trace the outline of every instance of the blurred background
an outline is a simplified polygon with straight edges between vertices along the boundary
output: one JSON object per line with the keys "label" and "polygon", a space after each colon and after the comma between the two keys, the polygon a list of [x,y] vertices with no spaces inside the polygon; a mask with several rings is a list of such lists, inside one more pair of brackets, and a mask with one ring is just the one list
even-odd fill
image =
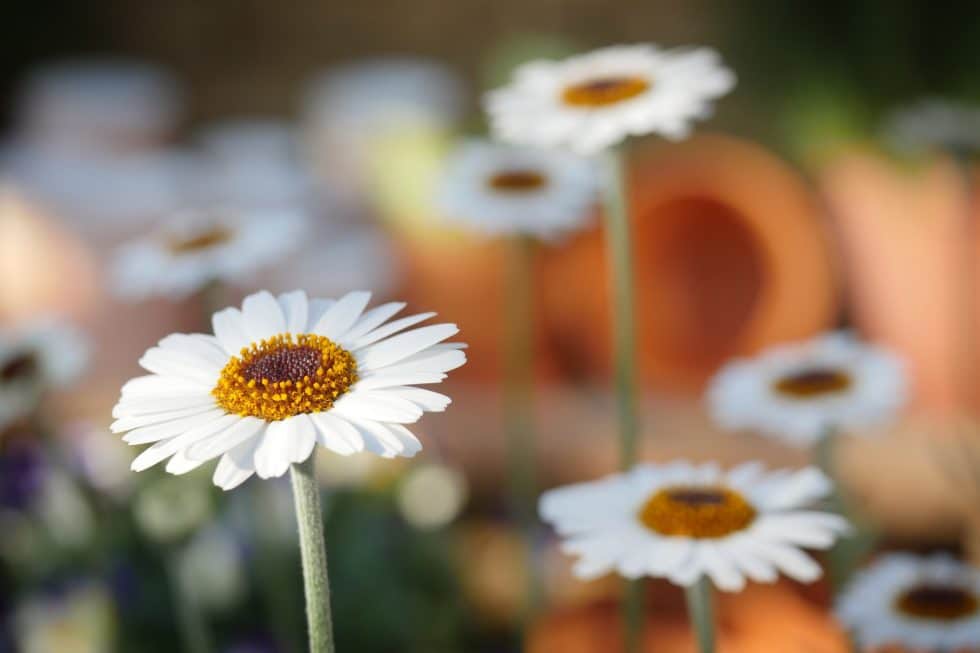
{"label": "blurred background", "polygon": [[[881,1],[792,4],[763,0],[732,3],[592,0],[355,2],[188,0],[154,3],[15,2],[0,21],[0,331],[22,333],[41,318],[71,324],[86,342],[87,362],[70,384],[44,390],[37,408],[0,424],[0,652],[146,652],[186,650],[187,609],[205,616],[196,635],[206,650],[247,653],[303,651],[301,584],[288,484],[253,480],[229,495],[210,486],[210,469],[177,479],[156,468],[136,475],[128,467],[137,452],[108,432],[112,405],[143,351],[169,332],[209,330],[206,316],[257,288],[332,296],[360,287],[458,323],[471,361],[450,378],[451,409],[419,424],[425,450],[411,462],[321,454],[339,650],[369,652],[603,651],[617,633],[617,581],[577,582],[546,528],[533,533],[533,566],[546,588],[539,610],[523,603],[529,564],[507,500],[502,391],[502,244],[445,227],[432,202],[445,155],[460,137],[486,134],[478,99],[522,61],[620,43],[711,46],[738,75],[738,85],[694,138],[677,145],[642,139],[630,151],[643,409],[643,458],[738,461],[757,457],[772,465],[803,465],[810,455],[751,434],[724,434],[712,427],[700,399],[706,381],[727,359],[843,326],[896,351],[909,365],[914,393],[902,420],[871,433],[847,434],[836,452],[841,481],[867,522],[853,556],[893,547],[954,550],[980,563],[974,370],[980,362],[973,326],[980,323],[976,169],[948,154],[899,148],[887,128],[892,111],[930,96],[980,105],[980,9]],[[539,487],[597,477],[616,468],[604,249],[597,221],[593,229],[534,249],[535,404]],[[307,218],[307,236],[290,255],[238,283],[214,284],[180,296],[122,298],[112,290],[116,248],[153,230],[177,211],[216,203],[248,211],[298,213]],[[827,613],[831,589],[784,582],[721,600],[723,651],[845,651],[846,639]],[[679,591],[651,582],[650,636],[662,651],[693,651]],[[24,403],[14,382],[22,371],[12,347],[0,352],[0,402]]]}

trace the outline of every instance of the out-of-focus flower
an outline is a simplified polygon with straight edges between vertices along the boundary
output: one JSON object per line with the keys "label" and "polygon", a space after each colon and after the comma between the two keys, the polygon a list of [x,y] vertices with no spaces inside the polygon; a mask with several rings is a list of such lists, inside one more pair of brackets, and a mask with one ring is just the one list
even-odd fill
{"label": "out-of-focus flower", "polygon": [[447,170],[439,198],[439,210],[447,219],[476,231],[491,235],[523,234],[545,238],[554,238],[582,228],[589,217],[596,199],[597,179],[594,163],[590,160],[560,151],[499,145],[485,141],[471,140],[458,147],[447,162]]}
{"label": "out-of-focus flower", "polygon": [[927,98],[897,110],[885,121],[884,136],[900,149],[915,153],[933,150],[942,150],[954,153],[970,154],[980,152],[980,107],[955,102],[937,98]]}
{"label": "out-of-focus flower", "polygon": [[116,615],[110,595],[102,585],[93,582],[89,582],[52,594],[39,594],[29,597],[16,607],[13,623],[18,650],[24,653],[103,653],[114,650],[116,626]]}
{"label": "out-of-focus flower", "polygon": [[364,449],[385,457],[412,457],[422,445],[404,425],[415,422],[427,411],[443,411],[451,398],[413,385],[441,382],[449,371],[465,363],[464,344],[442,342],[459,332],[455,324],[439,324],[405,330],[435,315],[429,312],[387,322],[406,305],[395,301],[364,311],[371,297],[369,292],[351,292],[337,300],[310,299],[300,290],[275,297],[264,291],[246,297],[241,309],[229,307],[213,315],[214,336],[199,334],[172,334],[147,351],[139,363],[152,374],[135,378],[122,387],[122,397],[113,410],[113,432],[128,432],[124,439],[131,444],[155,443],[132,463],[137,472],[168,458],[167,470],[178,475],[220,456],[214,476],[214,484],[229,490],[256,473],[262,478],[281,477],[292,463],[307,460],[317,443],[344,456]]}
{"label": "out-of-focus flower", "polygon": [[690,586],[706,575],[720,590],[741,591],[747,580],[774,583],[780,571],[800,582],[811,582],[820,577],[822,570],[801,548],[828,549],[850,526],[841,516],[801,509],[829,495],[833,484],[816,468],[768,473],[760,463],[746,463],[723,473],[715,464],[694,465],[680,462],[662,466],[646,465],[593,482],[577,484],[547,491],[540,500],[540,514],[564,537],[563,551],[580,556],[573,572],[581,579],[593,579],[614,571],[628,578],[663,577],[678,585]]}
{"label": "out-of-focus flower", "polygon": [[467,499],[468,490],[465,477],[457,470],[439,464],[425,464],[412,469],[400,484],[397,499],[400,512],[406,521],[417,528],[426,530],[440,528],[452,522],[459,514]]}
{"label": "out-of-focus flower", "polygon": [[225,528],[218,526],[211,526],[195,535],[178,557],[178,572],[184,595],[193,599],[197,606],[210,610],[219,611],[228,609],[237,603],[245,592],[245,571],[243,567],[241,550],[233,534]]}
{"label": "out-of-focus flower", "polygon": [[582,154],[593,154],[634,135],[658,133],[672,140],[688,136],[691,121],[708,117],[712,109],[712,101],[730,91],[736,82],[734,74],[722,65],[716,52],[707,48],[672,50],[662,50],[652,44],[608,47],[561,61],[534,61],[516,68],[512,84],[488,93],[485,104],[495,133],[501,140],[522,145],[570,148]]}
{"label": "out-of-focus flower", "polygon": [[860,646],[871,648],[887,645],[900,645],[932,651],[973,650],[980,646],[980,570],[959,562],[944,553],[923,557],[910,554],[897,553],[885,555],[857,574],[838,600],[835,612],[840,620],[851,630]]}
{"label": "out-of-focus flower", "polygon": [[707,391],[707,401],[713,417],[722,427],[731,430],[753,429],[799,446],[807,446],[828,435],[831,430],[869,427],[891,420],[905,404],[907,392],[907,382],[903,365],[893,354],[881,348],[860,343],[848,333],[839,332],[824,335],[807,342],[774,347],[751,359],[737,359],[723,367],[712,381]]}
{"label": "out-of-focus flower", "polygon": [[129,468],[133,458],[133,452],[106,428],[89,422],[75,422],[65,426],[62,432],[65,446],[69,448],[78,471],[88,484],[102,492],[117,499],[128,497],[134,487],[133,477]]}
{"label": "out-of-focus flower", "polygon": [[457,532],[458,544],[459,573],[463,591],[481,620],[495,624],[511,624],[521,612],[526,603],[527,573],[526,546],[519,532],[502,524],[482,521],[461,524]]}
{"label": "out-of-focus flower", "polygon": [[122,297],[136,300],[156,295],[180,298],[199,290],[213,281],[232,283],[246,281],[260,269],[277,263],[298,246],[304,236],[308,221],[303,213],[289,210],[255,211],[216,208],[211,210],[197,210],[179,213],[152,233],[120,247],[115,256],[110,273],[113,289]]}
{"label": "out-of-focus flower", "polygon": [[[312,82],[304,100],[306,142],[310,150],[310,157],[318,171],[341,195],[353,198],[375,191],[391,197],[380,199],[384,203],[405,203],[417,206],[421,199],[409,193],[425,193],[427,172],[435,169],[436,154],[459,118],[462,110],[462,91],[460,81],[444,66],[422,59],[393,58],[363,61],[329,71]],[[379,172],[392,170],[392,166],[402,172],[415,171],[411,176],[402,175],[379,189]],[[395,184],[403,187],[396,193]]]}
{"label": "out-of-focus flower", "polygon": [[43,486],[36,505],[35,510],[48,535],[60,547],[68,549],[81,549],[90,542],[95,532],[95,515],[91,506],[74,479],[60,470],[52,468],[45,474]]}
{"label": "out-of-focus flower", "polygon": [[137,495],[133,504],[134,517],[141,530],[152,540],[162,543],[171,543],[185,538],[208,519],[213,511],[213,503],[211,499],[209,487],[196,476],[189,479],[177,479],[169,477],[160,478],[143,487]]}
{"label": "out-of-focus flower", "polygon": [[28,80],[22,92],[19,109],[17,130],[23,137],[40,146],[71,150],[104,151],[128,151],[155,146],[167,140],[175,131],[182,114],[181,90],[172,76],[166,70],[138,61],[119,59],[91,59],[62,61],[37,70]]}
{"label": "out-of-focus flower", "polygon": [[89,345],[82,333],[68,324],[53,318],[46,318],[4,331],[0,331],[0,429],[14,421],[30,414],[45,391],[66,386],[76,379],[83,371],[89,358]]}

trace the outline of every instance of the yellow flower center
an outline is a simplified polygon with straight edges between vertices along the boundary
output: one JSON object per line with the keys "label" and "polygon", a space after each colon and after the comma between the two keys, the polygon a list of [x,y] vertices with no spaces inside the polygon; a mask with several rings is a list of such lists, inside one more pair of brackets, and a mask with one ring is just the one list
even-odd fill
{"label": "yellow flower center", "polygon": [[651,82],[641,77],[629,76],[608,76],[584,81],[565,87],[560,97],[564,103],[571,106],[581,108],[600,108],[615,104],[632,99],[648,91],[651,87]]}
{"label": "yellow flower center", "polygon": [[810,399],[825,395],[831,395],[845,392],[852,386],[852,379],[849,374],[839,369],[814,367],[796,371],[777,380],[773,383],[773,387],[776,392],[792,399]]}
{"label": "yellow flower center", "polygon": [[755,508],[740,494],[727,488],[712,486],[675,486],[662,489],[655,493],[647,500],[638,513],[639,521],[649,529],[661,535],[700,538],[721,538],[746,528],[753,522],[757,514]]}
{"label": "yellow flower center", "polygon": [[217,225],[209,229],[196,234],[192,236],[180,237],[171,237],[167,243],[170,250],[175,254],[185,254],[209,249],[223,244],[231,240],[233,236],[232,230],[224,226]]}
{"label": "yellow flower center", "polygon": [[525,193],[543,188],[547,183],[546,177],[539,172],[531,169],[516,169],[496,173],[488,179],[487,184],[492,190],[508,193]]}
{"label": "yellow flower center", "polygon": [[23,380],[33,379],[37,374],[39,370],[39,363],[34,352],[23,352],[7,360],[0,363],[0,383],[10,383]]}
{"label": "yellow flower center", "polygon": [[327,411],[357,380],[357,365],[352,354],[326,337],[312,334],[293,335],[286,333],[252,344],[241,351],[240,356],[232,357],[222,370],[212,394],[220,406],[231,413],[256,417],[269,421],[277,421],[299,414]]}
{"label": "yellow flower center", "polygon": [[980,605],[976,596],[970,591],[960,587],[935,584],[922,584],[909,589],[895,599],[895,609],[908,616],[922,619],[945,620],[951,621],[976,614]]}

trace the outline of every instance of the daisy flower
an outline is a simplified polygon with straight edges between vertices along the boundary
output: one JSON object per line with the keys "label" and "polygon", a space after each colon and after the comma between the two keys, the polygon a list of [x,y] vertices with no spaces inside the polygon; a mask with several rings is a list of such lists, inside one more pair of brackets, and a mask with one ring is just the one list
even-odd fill
{"label": "daisy flower", "polygon": [[887,350],[860,343],[848,333],[838,332],[823,335],[804,343],[774,347],[751,359],[737,359],[725,365],[710,382],[707,392],[708,407],[716,422],[728,430],[755,430],[799,446],[811,445],[835,429],[865,428],[891,419],[903,405],[907,392],[907,382],[902,362]]}
{"label": "daisy flower", "polygon": [[233,283],[246,280],[260,269],[276,263],[301,243],[308,221],[302,211],[243,211],[215,209],[206,211],[189,211],[178,214],[152,233],[120,247],[115,254],[110,274],[113,288],[120,297],[135,300],[160,295],[178,299],[193,293],[213,281]]}
{"label": "daisy flower", "polygon": [[858,644],[869,649],[887,645],[903,645],[910,648],[933,651],[973,650],[980,647],[980,570],[957,561],[945,553],[925,557],[902,553],[884,555],[858,573],[840,597],[835,610],[838,617],[853,632]]}
{"label": "daisy flower", "polygon": [[47,318],[23,326],[0,332],[0,430],[17,420],[26,417],[34,408],[45,390],[66,386],[76,379],[84,369],[89,357],[89,342],[76,328],[52,318]]}
{"label": "daisy flower", "polygon": [[594,164],[590,160],[557,150],[507,146],[479,140],[471,140],[458,147],[450,157],[439,197],[439,208],[448,219],[470,228],[490,235],[525,234],[549,239],[582,227],[587,221],[596,198],[598,183]]}
{"label": "daisy flower", "polygon": [[894,112],[886,122],[884,132],[886,137],[902,150],[917,151],[936,149],[968,153],[980,151],[980,107],[972,106],[936,98],[928,98]]}
{"label": "daisy flower", "polygon": [[426,312],[388,322],[406,304],[390,303],[365,311],[371,293],[354,291],[336,300],[310,299],[300,290],[275,297],[264,291],[246,297],[241,308],[227,308],[213,315],[214,334],[172,334],[147,351],[139,363],[151,374],[126,382],[112,416],[117,418],[111,428],[131,444],[154,444],[134,460],[132,467],[138,472],[169,458],[167,472],[182,474],[212,459],[220,458],[212,480],[221,488],[232,489],[256,473],[262,478],[279,477],[294,463],[306,461],[317,443],[342,456],[366,450],[384,457],[412,457],[422,446],[405,425],[417,421],[425,411],[443,411],[450,402],[449,397],[413,385],[438,383],[465,361],[462,344],[442,342],[459,332],[455,324],[439,324],[405,330],[435,315]]}
{"label": "daisy flower", "polygon": [[680,139],[687,136],[692,121],[709,117],[714,100],[731,90],[736,82],[734,74],[722,65],[716,52],[707,48],[663,50],[652,44],[608,47],[561,61],[536,61],[525,64],[516,69],[511,85],[489,92],[485,101],[495,135],[505,141],[523,145],[567,147],[582,154],[594,154],[633,135],[658,133],[670,139]]}
{"label": "daisy flower", "polygon": [[800,547],[827,549],[850,527],[839,515],[803,509],[831,493],[831,481],[816,468],[767,472],[761,463],[748,462],[723,473],[714,463],[698,465],[677,462],[665,465],[644,464],[600,480],[563,487],[546,492],[540,500],[539,513],[564,537],[563,551],[580,557],[573,570],[578,578],[588,580],[615,571],[630,579],[646,576],[666,578],[675,584],[690,587],[705,575],[721,590],[740,591],[748,580],[774,583],[780,571],[801,582],[812,582],[821,575],[821,568]]}

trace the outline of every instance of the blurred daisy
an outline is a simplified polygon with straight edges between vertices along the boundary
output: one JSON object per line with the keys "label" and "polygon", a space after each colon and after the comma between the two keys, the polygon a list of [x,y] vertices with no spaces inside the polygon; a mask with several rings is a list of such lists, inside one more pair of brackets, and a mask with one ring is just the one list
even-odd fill
{"label": "blurred daisy", "polygon": [[836,608],[837,617],[852,630],[858,643],[869,649],[887,645],[901,645],[919,650],[938,651],[973,650],[980,647],[980,570],[957,561],[945,554],[923,557],[910,554],[898,553],[883,556],[866,569],[858,573],[839,599]]}
{"label": "blurred daisy", "polygon": [[214,336],[201,334],[172,334],[147,351],[139,363],[152,374],[133,379],[122,387],[122,397],[114,409],[113,433],[128,432],[124,439],[131,444],[156,443],[133,461],[133,470],[141,471],[169,457],[168,472],[182,474],[212,459],[221,457],[213,477],[216,485],[229,490],[256,473],[262,478],[282,476],[292,463],[306,461],[317,443],[344,456],[364,449],[385,457],[412,457],[422,446],[404,424],[416,422],[425,411],[443,411],[450,402],[449,397],[412,385],[437,383],[465,362],[464,344],[442,342],[459,331],[454,324],[437,324],[404,331],[434,315],[428,312],[387,322],[406,305],[389,302],[365,312],[371,293],[354,291],[337,300],[309,299],[302,290],[275,297],[264,291],[246,297],[241,310],[229,307],[213,315]]}
{"label": "blurred daisy", "polygon": [[449,219],[471,229],[491,235],[520,234],[549,238],[581,228],[587,221],[596,198],[597,180],[593,163],[589,160],[557,150],[515,147],[474,140],[457,147],[449,159],[439,199],[441,212]]}
{"label": "blurred daisy", "polygon": [[119,297],[136,300],[161,294],[176,299],[189,295],[214,281],[234,283],[248,279],[259,269],[276,263],[300,244],[307,226],[307,219],[301,211],[250,211],[210,210],[181,212],[153,233],[119,248],[112,263],[111,282]]}
{"label": "blurred daisy", "polygon": [[740,591],[748,580],[773,583],[780,571],[801,582],[812,582],[821,576],[821,568],[800,547],[827,549],[850,527],[839,515],[802,509],[830,494],[832,483],[816,468],[767,472],[760,463],[746,463],[724,473],[714,464],[692,465],[683,461],[665,465],[639,465],[631,470],[596,481],[567,486],[544,493],[538,506],[543,519],[553,524],[564,540],[563,551],[580,557],[573,571],[579,579],[594,579],[614,570],[630,579],[646,576],[666,578],[677,585],[692,586],[704,575],[723,591]]}
{"label": "blurred daisy", "polygon": [[82,373],[88,360],[89,344],[83,335],[74,327],[52,318],[48,318],[5,331],[0,331],[0,431],[9,424],[30,415],[44,391],[68,385]]}
{"label": "blurred daisy", "polygon": [[85,582],[58,592],[38,593],[30,596],[16,607],[12,621],[13,631],[17,645],[16,650],[26,653],[102,653],[115,649],[117,622],[112,596],[103,585],[93,582]]}
{"label": "blurred daisy", "polygon": [[670,139],[687,137],[692,120],[708,118],[712,110],[711,102],[731,90],[736,82],[734,74],[722,65],[716,52],[707,48],[662,50],[652,44],[608,47],[561,61],[536,61],[519,66],[510,85],[490,92],[485,101],[494,132],[501,140],[523,145],[568,147],[582,154],[592,154],[618,143],[631,135],[658,133]]}
{"label": "blurred daisy", "polygon": [[901,149],[913,152],[934,149],[963,153],[975,153],[980,150],[980,107],[934,98],[929,98],[895,111],[887,120],[884,129],[885,137]]}
{"label": "blurred daisy", "polygon": [[799,446],[809,445],[826,436],[830,430],[868,427],[891,419],[906,401],[907,383],[903,365],[894,355],[880,348],[863,344],[844,331],[824,335],[804,343],[774,347],[751,359],[737,359],[724,366],[711,381],[706,394],[711,415],[723,428],[733,430],[752,429]]}

